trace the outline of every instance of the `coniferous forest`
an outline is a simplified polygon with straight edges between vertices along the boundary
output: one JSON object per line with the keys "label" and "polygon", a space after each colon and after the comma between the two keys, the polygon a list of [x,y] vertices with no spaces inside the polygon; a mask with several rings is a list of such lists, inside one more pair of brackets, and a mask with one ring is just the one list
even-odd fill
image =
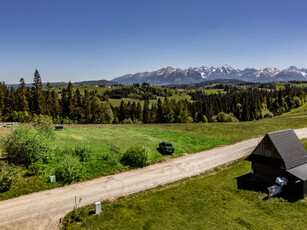
{"label": "coniferous forest", "polygon": [[[90,91],[84,90],[84,94],[70,82],[60,93],[56,92],[50,84],[44,87],[39,73],[36,69],[34,76],[32,87],[27,87],[23,79],[21,79],[18,88],[9,88],[4,83],[0,83],[0,121],[10,121],[27,122],[32,121],[36,115],[46,115],[51,117],[55,123],[91,123],[95,124],[128,123],[176,123],[199,122],[215,122],[246,121],[257,120],[267,117],[271,117],[282,114],[300,106],[305,102],[305,97],[307,94],[307,88],[291,86],[290,84],[285,85],[284,89],[278,89],[270,87],[266,89],[254,87],[248,87],[242,88],[234,86],[230,87],[225,85],[224,89],[225,93],[207,94],[202,90],[189,90],[188,92],[192,100],[177,100],[167,98],[172,95],[167,88],[163,89],[156,87],[152,87],[146,83],[139,85],[139,84],[127,87],[120,87],[113,90],[100,93],[94,90]],[[130,102],[125,102],[122,100],[119,106],[112,106],[109,102],[109,98],[114,98],[119,99],[129,97],[137,100]],[[157,96],[164,97],[164,99],[159,98],[156,103],[150,103],[149,100],[158,98]],[[141,99],[145,103],[140,103]]]}

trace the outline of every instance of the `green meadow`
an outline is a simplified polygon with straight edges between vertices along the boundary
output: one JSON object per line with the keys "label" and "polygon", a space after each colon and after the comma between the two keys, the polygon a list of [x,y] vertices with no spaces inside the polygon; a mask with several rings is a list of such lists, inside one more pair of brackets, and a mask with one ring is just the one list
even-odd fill
{"label": "green meadow", "polygon": [[[180,156],[184,153],[189,153],[209,149],[219,145],[228,144],[230,141],[199,135],[186,133],[147,127],[119,127],[91,128],[70,128],[59,131],[56,132],[56,152],[62,152],[66,149],[73,149],[76,147],[82,147],[89,148],[93,151],[88,162],[84,163],[85,170],[84,177],[89,176],[98,175],[109,171],[121,169],[123,167],[119,162],[121,154],[126,151],[129,147],[136,145],[141,145],[149,149],[149,156],[148,163],[159,161],[165,157],[158,152],[157,148],[160,142],[167,140],[173,144],[176,150],[172,157]],[[49,164],[57,164],[57,157],[54,161]]]}
{"label": "green meadow", "polygon": [[204,174],[200,176],[194,177],[146,191],[120,198],[115,201],[106,201],[102,202],[102,212],[98,215],[93,214],[94,206],[90,205],[79,209],[79,220],[75,222],[75,212],[71,212],[65,217],[62,229],[169,229],[274,229],[307,229],[306,211],[307,205],[307,198],[293,203],[281,198],[273,198],[266,200],[267,193],[237,189],[236,178],[249,172],[251,163],[240,160],[230,165]]}

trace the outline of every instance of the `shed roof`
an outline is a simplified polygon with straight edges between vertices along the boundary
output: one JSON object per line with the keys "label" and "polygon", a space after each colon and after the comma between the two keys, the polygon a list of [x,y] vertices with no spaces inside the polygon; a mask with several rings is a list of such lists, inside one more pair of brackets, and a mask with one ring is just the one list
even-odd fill
{"label": "shed roof", "polygon": [[307,163],[307,153],[304,147],[299,139],[295,133],[292,129],[287,129],[289,130],[285,130],[274,132],[272,132],[267,134],[271,141],[282,158],[284,160],[285,164],[287,170],[301,165]]}
{"label": "shed roof", "polygon": [[289,172],[291,174],[304,181],[307,181],[307,163],[302,165],[301,165],[291,169],[287,170],[287,172]]}

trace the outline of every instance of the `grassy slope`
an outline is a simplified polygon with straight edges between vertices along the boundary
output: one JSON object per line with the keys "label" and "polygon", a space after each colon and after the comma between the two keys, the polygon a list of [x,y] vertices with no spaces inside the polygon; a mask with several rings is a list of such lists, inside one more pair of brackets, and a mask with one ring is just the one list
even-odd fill
{"label": "grassy slope", "polygon": [[[93,151],[91,160],[85,164],[87,172],[84,176],[88,176],[118,169],[122,167],[119,163],[106,168],[107,164],[102,164],[102,156],[109,155],[115,156],[117,161],[119,160],[119,154],[111,149],[111,145],[114,145],[119,148],[122,153],[131,146],[138,144],[145,146],[149,148],[149,162],[153,162],[163,158],[164,157],[157,150],[159,142],[166,140],[172,142],[176,150],[173,156],[178,156],[188,152],[194,152],[211,148],[222,144],[226,144],[230,142],[224,140],[198,135],[153,128],[133,127],[135,128],[123,127],[114,127],[110,128],[106,127],[107,128],[89,128],[67,129],[56,133],[56,144],[59,149],[62,150],[66,148],[83,147],[90,147]],[[52,163],[56,164],[56,160]]]}
{"label": "grassy slope", "polygon": [[223,139],[229,140],[235,142],[250,138],[259,136],[263,135],[268,132],[279,130],[292,128],[293,129],[307,127],[307,103],[299,108],[293,110],[278,117],[271,118],[248,122],[226,123],[206,123],[200,124],[196,123],[188,124],[157,124],[149,125],[150,127],[154,127],[177,131],[179,131],[201,135],[210,136]]}
{"label": "grassy slope", "polygon": [[209,173],[179,182],[125,197],[119,199],[113,202],[102,202],[102,213],[99,215],[92,215],[94,209],[93,205],[85,207],[80,209],[81,215],[81,222],[71,222],[71,217],[74,213],[67,215],[64,222],[64,229],[180,229],[307,229],[307,220],[305,216],[307,205],[307,199],[292,203],[280,198],[274,198],[267,200],[263,200],[266,196],[266,194],[259,192],[237,189],[235,178],[244,174],[250,171],[250,163],[241,160],[215,173]]}
{"label": "grassy slope", "polygon": [[177,156],[187,152],[194,152],[211,148],[215,146],[228,143],[229,142],[218,139],[202,136],[201,135],[189,134],[178,132],[153,128],[137,127],[131,128],[114,127],[116,128],[94,128],[72,129],[67,129],[60,132],[56,132],[56,138],[57,146],[61,148],[79,146],[91,147],[95,153],[110,151],[110,146],[114,145],[120,148],[122,152],[129,148],[130,146],[138,144],[143,145],[149,148],[150,152],[149,160],[155,160],[161,157],[156,148],[158,147],[159,142],[166,140],[172,142],[176,149],[174,156]]}

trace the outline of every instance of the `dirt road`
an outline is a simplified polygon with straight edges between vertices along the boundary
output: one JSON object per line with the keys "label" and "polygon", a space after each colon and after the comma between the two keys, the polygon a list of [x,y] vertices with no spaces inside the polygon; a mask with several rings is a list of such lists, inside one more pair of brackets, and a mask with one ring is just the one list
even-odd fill
{"label": "dirt road", "polygon": [[[225,164],[243,157],[251,153],[251,152],[262,138],[254,138],[231,145],[214,148],[214,149],[169,160],[165,162],[156,164],[140,169],[130,171],[85,182],[67,186],[51,190],[35,193],[4,201],[0,202],[0,229],[58,229],[59,219],[73,209],[75,196],[78,198],[82,197],[81,206],[92,204],[96,202],[108,199],[112,199],[172,182],[188,177],[199,174],[216,167]],[[295,130],[300,139],[307,138],[307,128]]]}

